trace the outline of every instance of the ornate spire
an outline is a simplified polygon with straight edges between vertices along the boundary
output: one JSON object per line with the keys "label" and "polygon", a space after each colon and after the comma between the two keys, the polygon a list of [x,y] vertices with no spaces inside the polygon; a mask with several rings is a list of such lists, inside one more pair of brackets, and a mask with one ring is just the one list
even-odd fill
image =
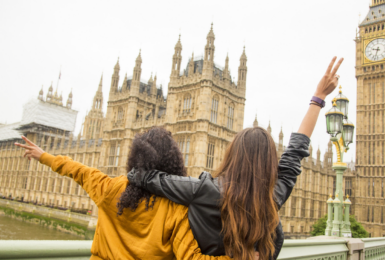
{"label": "ornate spire", "polygon": [[148,79],[148,83],[152,83],[153,82],[152,71],[151,74],[149,81]]}
{"label": "ornate spire", "polygon": [[213,23],[211,23],[211,28],[207,36],[207,39],[212,38],[216,39],[215,38],[215,36],[213,30]]}
{"label": "ornate spire", "polygon": [[39,92],[38,99],[42,101],[44,101],[43,94],[43,84],[42,87],[40,91]]}
{"label": "ornate spire", "polygon": [[181,34],[179,34],[179,38],[177,44],[176,42],[175,49],[179,48],[177,49],[182,49],[181,40]]}
{"label": "ornate spire", "polygon": [[270,124],[270,120],[269,119],[269,124],[267,128],[268,133],[271,135],[272,131]]}
{"label": "ornate spire", "polygon": [[102,83],[103,79],[103,75],[102,73],[99,85],[98,90],[100,93],[102,90]]}
{"label": "ornate spire", "polygon": [[253,127],[258,127],[257,114],[255,115],[255,119],[253,123]]}
{"label": "ornate spire", "polygon": [[279,134],[279,138],[282,139],[283,139],[283,135],[284,137],[283,132],[282,126],[281,125],[281,130]]}
{"label": "ornate spire", "polygon": [[68,96],[67,103],[66,101],[66,106],[67,108],[71,108],[72,106],[72,99],[73,95],[72,92],[72,88],[71,91]]}
{"label": "ornate spire", "polygon": [[119,56],[116,64],[114,68],[114,70],[120,70],[119,60]]}
{"label": "ornate spire", "polygon": [[138,62],[142,63],[141,52],[141,48],[137,57],[136,62]]}

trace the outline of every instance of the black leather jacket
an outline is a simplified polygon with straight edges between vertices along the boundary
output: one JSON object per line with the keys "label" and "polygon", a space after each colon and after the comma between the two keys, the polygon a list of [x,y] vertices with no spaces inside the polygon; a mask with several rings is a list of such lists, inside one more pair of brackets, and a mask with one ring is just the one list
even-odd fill
{"label": "black leather jacket", "polygon": [[[147,172],[132,170],[127,175],[128,180],[135,186],[141,187],[158,196],[165,197],[176,203],[184,205],[189,208],[188,213],[189,222],[194,236],[198,242],[199,246],[204,254],[216,256],[225,255],[223,240],[221,233],[222,228],[219,202],[221,198],[221,188],[217,178],[213,178],[210,173],[204,172],[198,178],[177,176],[154,170]],[[274,197],[279,209],[286,201],[290,195],[295,184],[298,176],[301,172],[301,160],[309,155],[308,147],[311,140],[306,136],[298,133],[292,133],[288,147],[284,152],[279,162],[278,180],[275,186]],[[280,222],[276,230],[277,236],[275,242],[276,251],[272,259],[277,259],[282,247],[284,239],[284,233]]]}

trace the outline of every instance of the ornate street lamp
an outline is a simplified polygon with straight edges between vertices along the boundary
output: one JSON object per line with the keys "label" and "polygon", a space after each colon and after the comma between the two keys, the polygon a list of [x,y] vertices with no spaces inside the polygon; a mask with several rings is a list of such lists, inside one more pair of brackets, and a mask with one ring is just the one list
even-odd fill
{"label": "ornate street lamp", "polygon": [[[347,164],[343,162],[343,154],[348,151],[348,146],[353,142],[354,130],[354,125],[348,119],[348,109],[349,101],[347,97],[342,94],[341,85],[340,88],[339,93],[332,101],[333,106],[326,114],[327,133],[331,135],[330,141],[335,145],[337,152],[337,162],[333,164],[332,168],[336,171],[336,185],[335,200],[329,199],[328,202],[328,214],[332,214],[332,207],[334,207],[334,218],[333,222],[330,215],[327,223],[327,227],[324,234],[328,236],[347,237],[351,237],[351,232],[350,227],[349,216],[345,216],[343,220],[344,205],[350,205],[350,200],[343,201],[343,193],[342,189],[343,173],[347,168]],[[349,214],[348,211],[345,210],[345,214]]]}
{"label": "ornate street lamp", "polygon": [[326,114],[327,133],[334,137],[338,134],[342,132],[343,126],[343,122],[344,114],[337,108],[336,99],[333,99],[333,106]]}

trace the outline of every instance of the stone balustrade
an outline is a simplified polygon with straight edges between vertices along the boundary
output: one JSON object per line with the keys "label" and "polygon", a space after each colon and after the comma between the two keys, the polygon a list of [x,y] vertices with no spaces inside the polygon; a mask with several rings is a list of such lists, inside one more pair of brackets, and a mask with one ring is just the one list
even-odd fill
{"label": "stone balustrade", "polygon": [[[385,238],[352,239],[348,239],[324,237],[315,237],[315,238],[304,240],[285,240],[282,250],[278,259],[281,260],[371,260],[380,260],[385,259]],[[47,240],[49,241],[20,240],[8,241],[4,240],[0,242],[0,259],[48,259],[57,259],[54,257],[59,257],[62,259],[77,259],[81,260],[89,259],[92,241],[57,241]]]}

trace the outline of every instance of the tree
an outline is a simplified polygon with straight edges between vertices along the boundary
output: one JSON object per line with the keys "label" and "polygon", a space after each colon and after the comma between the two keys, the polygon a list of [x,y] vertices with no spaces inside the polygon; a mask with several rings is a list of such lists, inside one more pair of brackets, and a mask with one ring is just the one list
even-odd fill
{"label": "tree", "polygon": [[[353,215],[350,215],[349,218],[351,225],[351,230],[353,239],[354,238],[367,238],[369,234],[364,228],[355,218]],[[313,224],[311,234],[312,236],[316,236],[325,235],[325,233],[327,222],[328,217],[326,214],[325,216],[317,220],[315,224]]]}

